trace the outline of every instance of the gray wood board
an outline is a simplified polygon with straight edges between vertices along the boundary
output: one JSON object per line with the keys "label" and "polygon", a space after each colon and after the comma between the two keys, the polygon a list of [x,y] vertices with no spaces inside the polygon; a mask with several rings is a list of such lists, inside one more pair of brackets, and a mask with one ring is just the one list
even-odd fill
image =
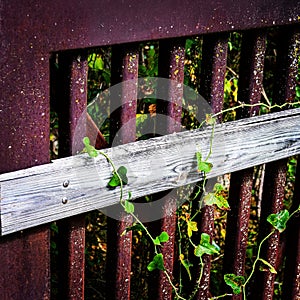
{"label": "gray wood board", "polygon": [[[80,154],[72,157],[54,160],[52,163],[0,175],[0,181],[1,203],[0,207],[1,225],[1,235],[7,234],[93,210],[104,208],[119,202],[120,188],[112,190],[106,187],[112,173],[112,168],[102,155],[94,159],[85,154]],[[197,165],[195,153],[200,149],[204,159],[209,152],[212,128],[208,127],[203,130],[186,131],[144,141],[140,141],[103,150],[111,158],[117,167],[123,165],[128,169],[128,177],[129,181],[124,190],[125,196],[130,190],[133,199],[158,192],[163,191],[198,182],[203,176],[197,170]],[[212,145],[212,154],[209,160],[213,165],[212,171],[207,174],[207,178],[211,178],[228,173],[295,155],[300,153],[300,109],[294,109],[217,125]],[[69,182],[68,187],[64,187],[65,180]],[[66,204],[62,204],[64,198],[68,200]]]}

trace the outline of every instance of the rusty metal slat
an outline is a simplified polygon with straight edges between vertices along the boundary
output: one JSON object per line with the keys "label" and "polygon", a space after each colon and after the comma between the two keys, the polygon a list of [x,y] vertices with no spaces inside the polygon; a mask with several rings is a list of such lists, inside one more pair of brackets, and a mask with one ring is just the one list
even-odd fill
{"label": "rusty metal slat", "polygon": [[[238,101],[253,104],[259,103],[261,99],[262,95],[261,95],[263,88],[262,81],[263,83],[264,57],[266,46],[266,32],[261,30],[254,30],[250,31],[243,32],[242,41],[241,56],[239,76],[239,82]],[[242,118],[255,116],[259,114],[259,107],[257,106],[248,109],[244,108],[237,111],[237,118]]]}
{"label": "rusty metal slat", "polygon": [[[232,173],[230,183],[229,199],[230,211],[228,211],[227,218],[225,248],[223,270],[224,274],[229,273],[244,276],[246,252],[248,241],[248,228],[250,213],[251,200],[253,180],[253,167],[239,172]],[[245,32],[243,36],[239,77],[239,93],[238,95],[239,101],[251,104],[260,102],[262,86],[264,63],[264,57],[266,46],[266,33],[259,31],[252,31],[250,32]],[[255,108],[251,108],[236,112],[238,118],[248,117],[258,115],[259,109]],[[230,297],[235,300],[242,299],[242,294]],[[227,286],[227,292],[231,292]]]}
{"label": "rusty metal slat", "polygon": [[[224,89],[224,82],[226,71],[227,54],[228,40],[228,33],[217,34],[203,36],[203,49],[201,69],[201,79],[200,93],[204,98],[211,106],[213,112],[215,113],[221,111],[223,107]],[[219,116],[219,121],[221,121],[223,117]]]}
{"label": "rusty metal slat", "polygon": [[[280,33],[278,41],[280,41],[278,51],[278,58],[274,89],[274,102],[280,104],[292,101],[295,96],[296,79],[298,67],[299,51],[299,33],[294,30],[289,30],[283,29]],[[260,228],[263,228],[260,237],[267,233],[265,224],[267,216],[271,213],[278,213],[283,207],[284,192],[286,177],[287,160],[284,159],[277,162],[270,163],[266,165],[265,182],[263,193],[262,212]],[[257,299],[273,299],[275,276],[269,270],[261,274],[257,273],[257,278],[260,288],[255,289]],[[278,260],[281,256],[281,237],[277,231],[266,243],[267,247],[264,251],[266,258],[269,263],[277,268],[281,262]]]}
{"label": "rusty metal slat", "polygon": [[279,48],[277,52],[278,58],[277,66],[277,70],[275,75],[274,96],[274,103],[281,104],[287,102],[293,102],[296,96],[296,89],[298,73],[298,64],[300,53],[299,46],[300,42],[300,36],[299,27],[290,27],[288,28],[284,28],[280,30],[278,38],[279,44]]}
{"label": "rusty metal slat", "polygon": [[[184,68],[185,44],[185,39],[176,39],[172,40],[162,40],[159,44],[159,77],[170,79],[170,83],[161,83],[169,86],[162,86],[157,88],[167,89],[166,94],[168,101],[162,101],[157,98],[157,111],[158,118],[162,115],[167,116],[167,119],[162,118],[162,122],[158,122],[158,128],[159,134],[166,134],[180,131],[181,127],[182,98],[183,94]],[[161,251],[164,257],[165,268],[172,278],[175,257],[174,251],[176,226],[176,196],[161,194],[156,194],[156,198],[164,197],[162,208],[162,219],[151,224],[151,229],[159,235],[162,231],[166,231],[169,235],[169,241],[165,243]],[[152,299],[172,299],[172,288],[166,276],[163,272],[152,273],[149,294]]]}
{"label": "rusty metal slat", "polygon": [[[159,44],[159,77],[170,79],[170,83],[168,87],[167,96],[168,102],[158,102],[157,109],[158,114],[168,115],[167,124],[160,124],[161,127],[166,127],[166,133],[168,134],[181,131],[182,98],[183,94],[184,70],[185,43],[185,39],[173,39],[171,40],[162,40]],[[164,128],[160,128],[161,131]]]}
{"label": "rusty metal slat", "polygon": [[[286,240],[286,253],[285,272],[283,284],[283,292],[282,299],[287,299],[296,300],[300,298],[300,225],[300,215],[298,212],[289,222],[287,227]],[[293,203],[290,211],[296,210],[300,204],[300,162],[298,158],[296,174],[295,188],[293,198]]]}
{"label": "rusty metal slat", "polygon": [[[137,45],[124,45],[122,46],[114,46],[112,49],[112,85],[122,82],[121,94],[110,98],[115,101],[114,106],[118,109],[110,114],[110,144],[115,145],[128,143],[136,140],[136,123],[137,91],[138,69],[139,54]],[[119,207],[115,209],[120,209],[119,219],[118,221],[112,218],[108,218],[107,240],[108,246],[106,273],[107,298],[118,299],[130,299],[131,263],[132,231],[128,232],[126,235],[122,235],[125,229],[132,224],[132,218],[124,212],[122,208]],[[130,122],[130,126],[123,126]]]}
{"label": "rusty metal slat", "polygon": [[[86,56],[73,53],[65,53],[59,55],[59,67],[61,71],[61,77],[56,79],[61,81],[58,90],[60,94],[53,97],[61,97],[58,105],[59,123],[59,156],[64,157],[69,156],[83,149],[82,139],[86,134],[86,129],[85,122],[80,123],[80,130],[75,130],[81,117],[85,118],[87,98],[87,73],[88,69]],[[58,222],[59,231],[58,242],[59,255],[58,259],[59,279],[59,297],[66,299],[84,299],[84,284],[85,256],[84,252],[85,246],[85,218],[83,214],[75,217],[69,218]],[[53,100],[58,102],[59,99]]]}
{"label": "rusty metal slat", "polygon": [[[286,160],[282,160],[266,164],[262,203],[261,210],[261,217],[259,237],[259,241],[270,232],[271,228],[266,221],[267,216],[272,213],[277,213],[282,209],[283,205],[284,192],[286,176]],[[271,273],[269,271],[261,272],[257,270],[256,275],[254,279],[255,289],[253,289],[254,299],[273,299],[274,284],[275,276]],[[277,269],[278,266],[278,261],[280,242],[280,236],[277,231],[265,244],[261,256]]]}
{"label": "rusty metal slat", "polygon": [[[1,87],[0,110],[0,173],[13,171],[49,162],[49,83],[48,64],[49,55],[39,44],[34,47],[25,46],[23,38],[16,38],[21,29],[13,25],[7,28],[4,24],[8,20],[3,8],[4,3],[0,3],[0,11],[2,23],[0,32],[2,43],[0,51],[0,83]],[[18,300],[41,299],[50,299],[50,258],[49,254],[50,240],[49,228],[44,226],[0,238],[0,299],[7,300],[14,299]],[[30,28],[30,21],[23,20],[23,27]]]}
{"label": "rusty metal slat", "polygon": [[[211,106],[213,112],[215,113],[221,111],[223,107],[224,87],[224,82],[226,70],[228,39],[228,34],[223,34],[204,36],[203,41],[203,52],[201,68],[201,76],[200,80],[201,84],[200,89],[200,93],[208,102]],[[209,295],[210,275],[211,261],[210,256],[204,254],[203,258],[204,268],[200,284],[200,287],[197,293],[197,299],[208,299]],[[213,238],[214,234],[214,208],[211,206],[206,206],[202,208],[200,216],[200,233],[204,232],[208,234]],[[219,116],[219,121],[221,121],[221,116]]]}

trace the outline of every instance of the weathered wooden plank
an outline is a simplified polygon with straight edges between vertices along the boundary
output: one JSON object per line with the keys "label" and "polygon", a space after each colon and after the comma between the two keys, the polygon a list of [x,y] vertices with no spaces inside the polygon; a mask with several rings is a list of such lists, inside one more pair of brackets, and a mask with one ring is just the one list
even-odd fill
{"label": "weathered wooden plank", "polygon": [[[86,154],[56,160],[49,164],[0,175],[1,209],[1,231],[2,235],[85,212],[106,207],[119,201],[119,189],[109,190],[106,186],[111,174],[112,169],[106,159],[101,156],[94,159],[89,158]],[[177,187],[199,181],[201,176],[197,171],[195,153],[200,147],[205,158],[209,150],[209,142],[211,134],[211,127],[204,130],[199,130],[182,132],[148,140],[131,143],[104,150],[106,154],[110,156],[117,166],[123,165],[127,167],[128,171],[129,184],[125,187],[125,191],[131,191],[134,198]],[[208,174],[209,178],[298,154],[300,153],[300,108],[218,125],[215,130],[215,136],[213,140],[211,161],[214,166],[212,172]],[[69,181],[67,187],[63,186],[65,181]]]}

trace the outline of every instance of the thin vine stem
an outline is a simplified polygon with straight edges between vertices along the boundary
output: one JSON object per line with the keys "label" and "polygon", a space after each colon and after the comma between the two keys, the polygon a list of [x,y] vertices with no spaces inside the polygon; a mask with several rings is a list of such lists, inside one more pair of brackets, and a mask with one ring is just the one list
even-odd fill
{"label": "thin vine stem", "polygon": [[[244,291],[246,286],[252,277],[255,271],[255,269],[257,262],[261,259],[260,256],[261,249],[264,242],[268,239],[275,233],[275,229],[273,229],[260,243],[258,249],[257,256],[253,264],[251,272],[244,284],[242,286]],[[244,299],[246,299],[245,297]]]}
{"label": "thin vine stem", "polygon": [[211,115],[212,118],[215,118],[220,115],[227,112],[233,111],[240,108],[249,107],[251,108],[259,106],[264,107],[270,110],[276,108],[281,109],[285,107],[286,106],[293,105],[291,106],[300,105],[300,101],[299,101],[291,103],[287,102],[281,105],[277,104],[271,105],[271,106],[265,103],[253,103],[255,104],[241,103],[240,101],[240,105],[226,109]]}
{"label": "thin vine stem", "polygon": [[[109,156],[105,153],[101,151],[98,151],[99,154],[105,157],[113,169],[114,174],[116,175],[120,183],[120,203],[125,210],[125,206],[123,196],[123,188],[124,190],[122,179],[118,173],[115,165]],[[154,242],[155,239],[153,237],[147,228],[137,216],[133,213],[129,213],[135,220],[141,226],[153,243],[154,245],[154,250],[155,254],[158,254],[157,248]]]}
{"label": "thin vine stem", "polygon": [[215,129],[216,122],[214,122],[212,126],[212,130],[210,138],[210,145],[209,152],[205,160],[206,163],[212,154],[212,151],[213,141]]}
{"label": "thin vine stem", "polygon": [[208,299],[211,300],[223,298],[229,296],[233,296],[233,294],[225,293],[227,294],[221,294],[223,295],[215,296]]}
{"label": "thin vine stem", "polygon": [[[276,108],[281,109],[287,106],[291,106],[300,105],[300,100],[298,102],[271,105],[263,103],[248,104],[239,102],[240,105],[226,109],[209,116],[212,120],[225,113],[236,110],[240,108],[249,107],[253,108],[258,106],[267,108],[269,110]],[[274,228],[260,243],[258,249],[257,256],[253,264],[251,272],[245,282],[241,286],[244,300],[246,300],[246,287],[255,272],[256,266],[259,260],[262,260],[260,256],[262,246],[266,240],[268,240],[275,232]],[[124,186],[123,181],[117,170],[116,166],[110,157],[104,152],[97,150],[98,154],[103,155],[111,166],[114,174],[118,179],[120,183],[120,197],[119,197],[121,206],[126,210],[126,202],[131,199],[125,200],[123,199],[124,191]],[[180,268],[179,290],[174,284],[168,271],[165,268],[164,273],[175,294],[176,299],[187,300],[187,299],[181,296],[183,286],[182,285],[182,276]],[[134,212],[128,212],[136,222],[140,225],[152,242],[154,246],[154,250],[155,254],[159,254],[155,240],[146,227]],[[201,255],[199,258],[199,265],[200,269],[198,278],[193,291],[188,298],[188,300],[192,300],[195,296],[200,286],[200,285],[204,270],[204,265]],[[205,160],[206,163],[212,154],[213,143],[216,121],[210,122],[206,120],[201,123],[199,127],[202,127],[206,123],[212,125],[212,130],[210,138],[209,152]],[[206,175],[204,172],[204,179],[202,184],[193,200],[199,196],[200,192],[205,193]],[[232,296],[232,294],[226,294],[228,293],[210,298],[211,300],[223,298],[227,296]],[[178,224],[179,238],[182,239],[179,221]],[[290,215],[289,219],[300,210],[300,207]],[[200,211],[201,206],[192,218],[189,220],[193,220]],[[195,248],[197,247],[189,237],[190,244]],[[182,254],[181,241],[179,244],[179,254]]]}
{"label": "thin vine stem", "polygon": [[204,270],[204,266],[203,261],[201,256],[199,257],[200,263],[199,262],[200,269],[199,276],[196,282],[195,288],[194,289],[192,293],[188,299],[188,300],[192,300],[195,296],[197,292],[199,289],[200,285]]}
{"label": "thin vine stem", "polygon": [[167,271],[165,270],[164,269],[164,274],[165,274],[171,286],[174,291],[177,298],[177,299],[186,300],[186,299],[181,296],[180,295],[177,291],[177,289],[173,283],[171,278]]}
{"label": "thin vine stem", "polygon": [[[182,237],[180,223],[179,217],[177,220],[178,233],[179,235],[178,247],[179,257],[181,257],[182,251],[182,247],[181,243]],[[182,291],[183,286],[182,283],[182,267],[180,263],[179,268],[179,295]]]}
{"label": "thin vine stem", "polygon": [[117,171],[117,169],[114,163],[110,157],[105,153],[101,151],[98,150],[97,153],[105,157],[113,169],[113,173],[117,176],[120,182],[120,197],[119,197],[121,205],[124,206],[122,205],[124,201],[123,198],[123,182],[120,176]]}

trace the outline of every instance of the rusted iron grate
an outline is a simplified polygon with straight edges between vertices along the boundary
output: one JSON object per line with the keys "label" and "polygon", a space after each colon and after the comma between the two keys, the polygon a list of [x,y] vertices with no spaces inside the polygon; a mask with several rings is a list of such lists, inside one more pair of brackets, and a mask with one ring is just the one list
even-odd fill
{"label": "rusted iron grate", "polygon": [[[159,38],[159,76],[175,80],[182,85],[184,81],[184,54],[185,36],[200,35],[203,39],[202,58],[199,93],[207,100],[215,113],[223,109],[224,79],[227,66],[229,31],[234,29],[247,30],[242,32],[242,46],[239,79],[239,96],[246,103],[254,104],[260,101],[263,85],[264,60],[266,48],[266,29],[257,27],[296,23],[299,3],[286,4],[280,18],[281,1],[274,1],[274,14],[265,15],[263,10],[255,9],[249,13],[244,21],[240,16],[241,7],[235,3],[234,21],[229,21],[228,10],[216,8],[221,20],[211,21],[209,10],[201,10],[203,25],[197,18],[199,7],[196,2],[188,6],[188,17],[184,18],[181,4],[176,3],[170,14],[172,18],[161,19],[161,12],[168,12],[168,5],[160,11],[146,6],[146,10],[134,1],[132,5],[140,12],[137,17],[141,23],[148,9],[155,25],[145,33],[133,20],[133,11],[123,17],[129,25],[130,32],[136,32],[131,39],[125,26],[117,19],[122,18],[123,12],[112,4],[119,18],[104,18],[103,23],[90,29],[100,21],[89,5],[86,10],[91,13],[91,28],[80,19],[79,25],[59,12],[56,20],[49,18],[49,7],[45,10],[43,28],[48,31],[43,35],[37,32],[39,28],[33,18],[39,19],[26,4],[20,4],[18,8],[25,16],[23,21],[16,22],[13,17],[15,10],[7,1],[0,6],[1,18],[5,7],[8,16],[2,33],[11,36],[10,42],[3,42],[2,58],[7,57],[3,62],[2,80],[6,85],[3,90],[0,112],[7,112],[1,120],[1,140],[6,140],[1,147],[1,173],[48,162],[48,138],[44,138],[49,130],[48,118],[49,112],[49,76],[48,61],[55,52],[59,60],[60,69],[51,83],[56,90],[60,123],[60,157],[70,156],[82,146],[73,142],[74,131],[79,117],[85,112],[87,93],[87,48],[91,46],[112,45],[112,84],[131,80],[131,84],[123,88],[119,106],[123,108],[112,115],[111,136],[117,135],[117,145],[136,141],[135,121],[123,131],[123,124],[135,119],[138,95],[136,86],[132,86],[132,81],[138,80],[139,41]],[[0,239],[1,254],[0,289],[0,299],[50,299],[49,249],[50,245],[49,230],[42,227]],[[229,197],[231,210],[228,214],[224,256],[223,273],[243,274],[246,268],[246,257],[253,178],[253,168],[231,174]],[[59,221],[59,256],[58,260],[59,274],[59,298],[64,299],[84,299],[85,259],[85,216],[80,215]],[[107,299],[132,299],[132,271],[135,267],[132,263],[132,234],[121,235],[125,229],[133,221],[124,214],[120,221],[108,220],[106,291]],[[286,272],[283,282],[283,299],[298,299],[300,295],[299,279],[300,275],[299,258],[299,222],[297,218],[288,229],[283,241],[279,235],[274,236],[264,251],[268,260],[277,267],[286,254]],[[292,101],[295,91],[299,54],[295,56],[300,38],[298,29],[293,25],[280,28],[282,48],[278,50],[273,102],[279,104]],[[286,160],[266,164],[260,227],[262,232],[269,229],[263,221],[269,213],[277,213],[283,206],[286,171]],[[169,232],[170,240],[162,250],[167,270],[176,274],[177,251],[175,242],[176,226],[175,201],[169,196],[164,205],[163,219],[151,225],[153,230]],[[180,130],[182,91],[170,88],[167,93],[172,103],[158,102],[157,111],[170,117],[163,132],[169,134]],[[273,299],[275,275],[266,272],[256,274],[259,284],[253,288],[249,296],[255,299]],[[150,299],[173,299],[172,289],[165,276],[160,273],[149,281]],[[211,274],[211,258],[206,256],[203,276],[195,299],[206,299],[210,298]],[[214,210],[210,207],[205,207],[199,219],[202,231],[214,236]],[[21,30],[30,27],[31,20],[34,24],[25,41],[17,51],[18,42],[11,28],[16,28],[19,38]],[[81,133],[83,137],[89,129],[95,131],[100,146],[108,146],[99,132],[89,121]],[[238,118],[246,118],[258,114],[258,109],[243,109]],[[14,56],[25,61],[26,72],[21,77],[22,69],[19,65],[11,72],[16,64]],[[296,182],[294,207],[298,207],[299,173]],[[83,36],[83,40],[75,41],[74,31]],[[59,22],[66,25],[60,33],[56,28]],[[56,33],[48,48],[47,43],[52,32]],[[72,13],[81,8],[81,4],[75,4]],[[38,35],[41,40],[41,47],[35,44]],[[230,299],[242,299],[241,295],[233,295]],[[11,130],[12,125],[18,133],[15,137]],[[283,244],[294,245],[283,250]],[[68,1],[64,5],[74,5],[73,1]],[[35,6],[40,8],[44,5],[36,2]],[[10,57],[7,48],[14,53]],[[182,26],[181,18],[187,22]],[[254,17],[261,18],[257,23]]]}
{"label": "rusted iron grate", "polygon": [[[231,174],[230,195],[229,201],[231,206],[227,219],[227,232],[225,244],[224,268],[223,272],[241,275],[245,273],[249,222],[254,168]],[[106,293],[116,299],[131,299],[131,272],[135,267],[132,263],[132,234],[121,235],[129,224],[133,221],[124,214],[122,221],[108,220],[108,236],[107,269],[106,274],[107,288]],[[201,83],[199,91],[210,103],[214,112],[222,111],[223,105],[224,79],[227,66],[227,57],[228,33],[203,36],[202,49],[203,53],[201,69]],[[241,53],[239,91],[240,97],[249,103],[254,104],[260,101],[263,85],[264,59],[266,47],[266,30],[256,30],[244,33]],[[119,144],[135,141],[136,137],[135,123],[122,131],[122,125],[135,118],[138,97],[137,86],[131,83],[125,86],[119,99],[122,108],[112,115],[111,135],[117,137]],[[172,79],[183,85],[184,71],[184,39],[160,41],[159,45],[160,53],[159,72],[160,76]],[[112,84],[138,79],[139,49],[138,44],[116,46],[112,47]],[[268,164],[266,168],[266,179],[264,195],[273,195],[269,200],[262,203],[262,218],[281,209],[284,195],[284,179],[286,175],[286,160],[276,163]],[[159,231],[164,230],[172,237],[163,250],[166,268],[172,273],[176,259],[175,239],[176,227],[176,216],[175,212],[170,216],[168,211],[176,211],[171,198],[166,200],[166,216],[159,222],[150,225],[151,229]],[[277,90],[275,94],[289,95],[285,98],[278,99],[278,104],[289,100],[292,96],[285,91],[286,86],[289,92],[291,86],[295,86],[295,63],[287,62],[290,57],[298,34],[285,34],[286,44],[290,45],[280,56],[285,62],[278,61],[279,69],[288,64],[293,68],[285,72],[282,78],[282,91]],[[171,133],[181,129],[175,126],[180,123],[181,113],[175,109],[182,104],[176,99],[181,99],[182,95],[172,93],[171,87],[169,97],[173,99],[173,104],[161,102],[157,106],[157,111],[171,117],[172,123],[177,118],[177,122],[163,125],[167,127],[164,133]],[[67,258],[72,265],[69,266],[69,288],[65,287],[61,290],[65,293],[68,289],[70,294],[75,290],[79,291],[78,297],[84,297],[82,282],[79,289],[79,280],[85,276],[75,271],[74,267],[79,263],[79,271],[84,264],[83,255],[79,256],[68,252]],[[69,75],[64,75],[69,81],[62,86],[67,87],[66,92],[74,90],[72,83],[86,77],[85,61],[79,61],[73,54],[68,56],[67,65],[70,71]],[[150,280],[151,297],[158,299],[172,299],[172,289],[164,275],[156,275]],[[210,295],[210,273],[211,265],[210,256],[203,259],[205,265],[200,287],[196,294],[196,299],[208,299]],[[76,241],[78,248],[72,250],[82,254],[84,241],[82,237],[83,223],[78,224],[78,217],[76,223],[71,220],[62,226],[71,230],[70,246]],[[214,209],[210,207],[205,207],[199,219],[201,226],[200,230],[214,236]],[[261,287],[256,289],[257,297],[272,299],[275,276],[270,274],[271,278],[260,279]],[[274,237],[268,249],[272,249],[269,259],[276,265],[280,250],[278,237]],[[237,117],[243,118],[256,115],[258,111],[257,107],[245,110]],[[76,111],[81,112],[85,105],[67,108],[70,111],[70,120],[76,120]],[[86,99],[85,93],[68,97],[75,99]],[[67,120],[63,114],[67,109],[62,107],[62,119]],[[241,295],[234,295],[231,299],[241,299]],[[80,236],[75,237],[78,230],[82,230]],[[77,273],[77,279],[73,277]],[[66,125],[72,124],[68,121]]]}

